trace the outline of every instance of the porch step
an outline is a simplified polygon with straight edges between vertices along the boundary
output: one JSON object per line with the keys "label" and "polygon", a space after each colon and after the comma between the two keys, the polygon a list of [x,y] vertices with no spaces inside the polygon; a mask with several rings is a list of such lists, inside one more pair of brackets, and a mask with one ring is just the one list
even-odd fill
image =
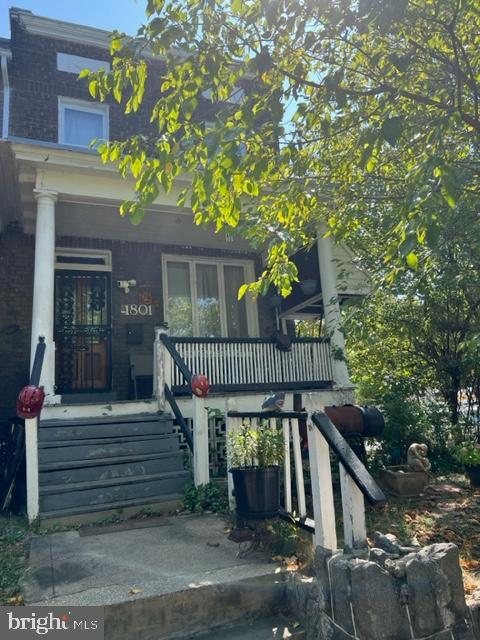
{"label": "porch step", "polygon": [[94,505],[103,505],[107,503],[120,503],[128,500],[150,498],[153,503],[164,494],[181,493],[190,476],[189,471],[174,471],[149,475],[118,478],[105,480],[54,485],[45,485],[40,487],[40,503],[42,512],[61,509],[65,507],[80,507]]}
{"label": "porch step", "polygon": [[88,505],[84,507],[65,508],[41,512],[41,518],[42,522],[50,520],[59,521],[60,524],[71,524],[71,520],[67,522],[64,520],[73,516],[78,516],[78,522],[91,522],[91,518],[87,519],[84,516],[93,515],[99,512],[106,513],[108,517],[112,515],[118,514],[119,510],[126,510],[139,507],[148,507],[152,505],[159,509],[165,505],[170,506],[175,504],[175,509],[182,502],[184,495],[182,490],[182,493],[170,494],[165,494],[156,500],[152,500],[152,498],[124,500],[121,505],[117,502],[107,503],[100,505]]}
{"label": "porch step", "polygon": [[186,483],[190,478],[190,473],[184,469],[183,454],[180,450],[178,435],[174,434],[172,417],[167,414],[145,414],[134,416],[83,418],[42,421],[39,426],[39,471],[40,517],[45,518],[79,514],[163,502],[165,497],[182,495]]}
{"label": "porch step", "polygon": [[183,463],[180,456],[173,456],[168,452],[164,453],[143,454],[90,460],[77,460],[46,463],[40,466],[40,484],[45,485],[78,482],[136,476],[150,475],[159,471],[166,472],[183,470]]}
{"label": "porch step", "polygon": [[170,451],[179,453],[178,436],[172,433],[168,435],[150,436],[140,436],[116,438],[106,438],[87,440],[60,441],[49,443],[39,443],[40,464],[51,462],[60,462],[64,460],[87,460],[118,457],[139,454],[160,453]]}
{"label": "porch step", "polygon": [[171,433],[171,417],[165,414],[161,415],[131,416],[96,418],[73,419],[67,421],[57,420],[41,421],[39,431],[39,441],[43,442],[87,439],[141,435]]}

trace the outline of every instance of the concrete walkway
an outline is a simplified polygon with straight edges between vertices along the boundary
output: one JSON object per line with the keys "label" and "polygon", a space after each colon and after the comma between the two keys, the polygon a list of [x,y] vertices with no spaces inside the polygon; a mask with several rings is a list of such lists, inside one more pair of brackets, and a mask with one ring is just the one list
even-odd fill
{"label": "concrete walkway", "polygon": [[215,515],[191,515],[158,518],[153,527],[118,530],[96,529],[91,532],[95,535],[82,535],[77,531],[50,534],[32,539],[28,571],[24,589],[26,604],[61,605],[111,605],[212,585],[219,585],[264,576],[271,576],[280,570],[262,554],[252,553],[246,558],[238,558],[238,545],[228,540],[223,518]]}

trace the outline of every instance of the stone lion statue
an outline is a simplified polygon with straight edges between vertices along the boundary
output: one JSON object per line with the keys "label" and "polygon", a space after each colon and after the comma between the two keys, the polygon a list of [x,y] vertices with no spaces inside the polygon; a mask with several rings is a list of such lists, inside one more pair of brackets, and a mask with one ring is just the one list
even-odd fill
{"label": "stone lion statue", "polygon": [[409,446],[407,457],[407,463],[412,471],[425,472],[429,472],[431,469],[431,464],[427,457],[428,449],[427,445],[418,443],[414,443]]}

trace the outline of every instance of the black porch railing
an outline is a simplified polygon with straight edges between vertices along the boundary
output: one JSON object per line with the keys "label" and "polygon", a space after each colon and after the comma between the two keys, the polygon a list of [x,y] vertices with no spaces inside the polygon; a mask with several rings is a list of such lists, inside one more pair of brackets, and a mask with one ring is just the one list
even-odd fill
{"label": "black porch railing", "polygon": [[[274,339],[247,338],[194,338],[162,336],[162,340],[177,364],[172,373],[172,391],[176,394],[190,393],[189,382],[185,369],[194,373],[204,373],[209,380],[212,392],[277,390],[282,389],[322,389],[331,387],[334,378],[330,342],[326,339],[302,338],[291,339],[290,350],[281,350]],[[174,347],[177,356],[174,356],[169,346]]]}

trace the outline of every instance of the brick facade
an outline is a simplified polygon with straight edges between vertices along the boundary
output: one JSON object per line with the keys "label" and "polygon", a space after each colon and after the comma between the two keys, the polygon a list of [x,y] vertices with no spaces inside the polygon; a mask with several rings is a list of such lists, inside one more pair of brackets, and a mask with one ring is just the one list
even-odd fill
{"label": "brick facade", "polygon": [[[83,100],[92,101],[86,81],[78,79],[76,74],[57,70],[57,52],[61,52],[101,60],[110,61],[108,50],[28,33],[14,16],[11,22],[11,41],[12,59],[9,64],[9,76],[12,89],[11,98],[10,135],[55,143],[58,139],[58,95]],[[151,128],[148,115],[148,107],[152,105],[153,91],[147,91],[144,107],[130,117],[125,116],[121,107],[112,99],[106,100],[110,107],[110,139],[122,139],[140,131],[146,132]]]}
{"label": "brick facade", "polygon": [[17,393],[28,380],[30,349],[31,313],[34,259],[34,238],[19,232],[2,232],[0,236],[0,289],[1,293],[0,320],[0,421],[4,422],[6,418],[15,414],[14,404]]}

